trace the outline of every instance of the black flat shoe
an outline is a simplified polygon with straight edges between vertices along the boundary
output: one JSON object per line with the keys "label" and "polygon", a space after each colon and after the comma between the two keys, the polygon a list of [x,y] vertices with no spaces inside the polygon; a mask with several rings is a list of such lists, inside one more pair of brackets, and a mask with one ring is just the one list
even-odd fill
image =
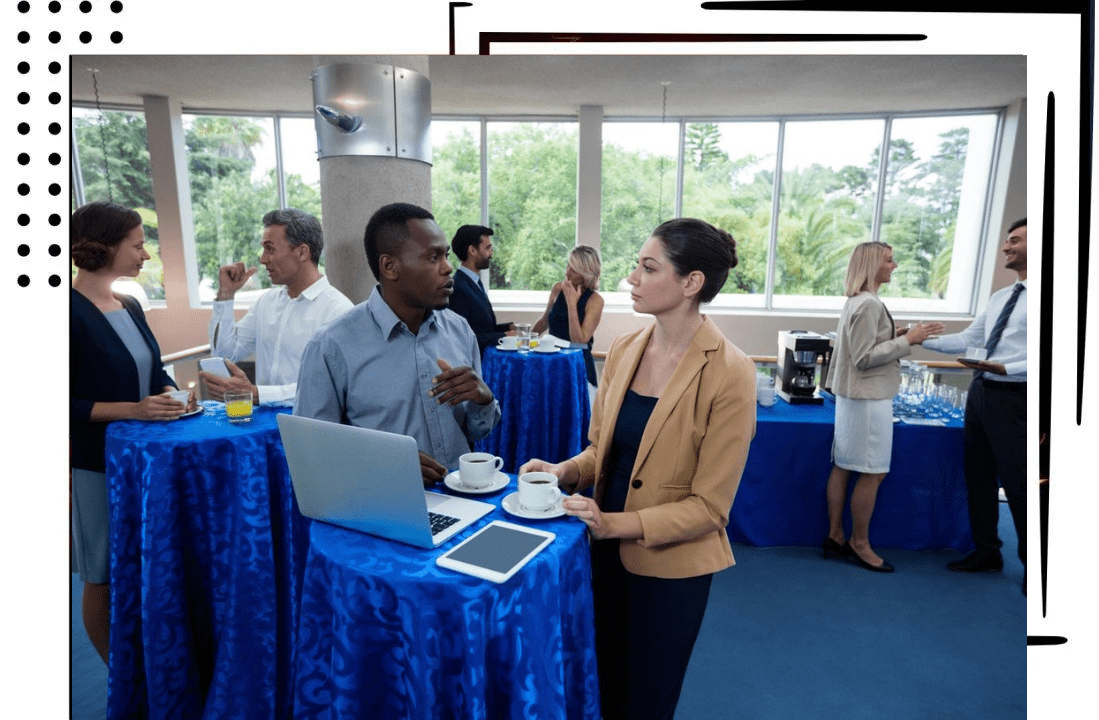
{"label": "black flat shoe", "polygon": [[823,558],[828,559],[831,553],[841,558],[848,556],[848,548],[846,544],[841,544],[835,541],[831,537],[826,537],[822,543],[822,554]]}
{"label": "black flat shoe", "polygon": [[890,573],[894,572],[894,568],[887,562],[883,560],[881,565],[872,565],[861,558],[851,547],[849,543],[845,543],[843,547],[847,552],[847,556],[855,561],[861,567],[874,572],[885,573]]}

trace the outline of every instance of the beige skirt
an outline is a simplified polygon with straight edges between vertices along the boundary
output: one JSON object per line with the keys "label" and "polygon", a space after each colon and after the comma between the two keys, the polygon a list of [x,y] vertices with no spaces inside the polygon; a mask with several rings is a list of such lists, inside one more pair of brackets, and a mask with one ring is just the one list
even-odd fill
{"label": "beige skirt", "polygon": [[833,463],[840,468],[861,473],[887,473],[890,468],[893,432],[892,399],[853,399],[836,395],[835,429],[833,451]]}

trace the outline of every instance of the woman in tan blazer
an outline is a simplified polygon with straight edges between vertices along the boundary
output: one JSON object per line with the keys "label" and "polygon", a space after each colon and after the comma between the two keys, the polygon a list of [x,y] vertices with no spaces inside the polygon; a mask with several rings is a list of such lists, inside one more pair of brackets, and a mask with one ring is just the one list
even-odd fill
{"label": "woman in tan blazer", "polygon": [[586,523],[591,530],[597,651],[604,718],[671,718],[705,609],[713,573],[735,564],[725,529],[755,428],[755,364],[728,340],[700,310],[700,304],[713,299],[736,264],[735,243],[730,235],[700,220],[683,218],[661,224],[640,250],[638,267],[629,275],[634,311],[654,315],[654,325],[615,339],[606,359],[589,430],[590,445],[580,454],[557,465],[534,459],[520,468],[521,473],[539,470],[556,473],[564,489],[578,491],[594,485],[591,498],[576,493],[564,501],[565,511]]}
{"label": "woman in tan blazer", "polygon": [[[909,330],[896,327],[890,313],[877,295],[879,287],[890,280],[896,266],[890,246],[880,242],[866,242],[855,247],[850,260],[845,285],[846,301],[841,315],[829,371],[830,386],[836,397],[835,430],[833,465],[826,489],[829,518],[829,533],[822,545],[824,558],[832,554],[855,560],[861,567],[878,572],[893,572],[892,566],[875,553],[869,544],[868,529],[879,486],[889,470],[892,444],[892,401],[900,385],[900,358],[910,354],[911,348],[943,329],[942,323],[922,323]],[[852,472],[860,473],[851,496],[852,533],[849,543],[844,539],[843,516],[849,479]]]}

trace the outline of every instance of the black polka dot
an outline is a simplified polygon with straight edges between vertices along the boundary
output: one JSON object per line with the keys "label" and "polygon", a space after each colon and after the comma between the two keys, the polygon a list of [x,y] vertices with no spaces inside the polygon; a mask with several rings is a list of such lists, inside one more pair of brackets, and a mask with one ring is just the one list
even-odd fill
{"label": "black polka dot", "polygon": [[30,215],[23,213],[18,216],[17,221],[20,226],[25,227],[30,224]]}
{"label": "black polka dot", "polygon": [[61,35],[59,31],[51,31],[48,36],[49,41],[54,44],[61,43]]}
{"label": "black polka dot", "polygon": [[92,34],[88,31],[82,31],[79,36],[80,41],[86,44],[91,42],[92,38]]}
{"label": "black polka dot", "polygon": [[50,134],[54,135],[58,135],[61,131],[61,127],[59,123],[53,122],[48,127]]}
{"label": "black polka dot", "polygon": [[61,4],[55,0],[49,3],[48,7],[51,12],[55,13],[59,12],[61,8]]}
{"label": "black polka dot", "polygon": [[30,41],[30,34],[25,31],[20,31],[17,36],[18,42],[25,44]]}
{"label": "black polka dot", "polygon": [[48,98],[50,103],[55,105],[61,103],[61,97],[60,93],[56,92],[51,92]]}
{"label": "black polka dot", "polygon": [[54,257],[60,256],[61,252],[61,246],[57,244],[51,244],[48,249],[49,254]]}
{"label": "black polka dot", "polygon": [[29,245],[24,244],[20,244],[17,249],[18,254],[23,257],[27,257],[30,253],[30,249]]}
{"label": "black polka dot", "polygon": [[29,195],[30,191],[30,187],[27,183],[22,183],[17,186],[17,191],[19,195],[24,196]]}
{"label": "black polka dot", "polygon": [[26,287],[30,285],[30,280],[29,276],[25,275],[20,275],[17,279],[18,284],[22,287]]}
{"label": "black polka dot", "polygon": [[58,275],[54,274],[49,277],[48,282],[51,287],[58,287],[61,283],[61,279]]}
{"label": "black polka dot", "polygon": [[61,224],[61,219],[60,215],[55,213],[49,216],[48,221],[51,226],[56,227]]}
{"label": "black polka dot", "polygon": [[30,65],[27,61],[23,61],[18,64],[17,68],[20,74],[26,74],[30,72]]}
{"label": "black polka dot", "polygon": [[25,122],[20,122],[17,127],[19,134],[24,135],[29,134],[30,130],[30,125]]}
{"label": "black polka dot", "polygon": [[119,31],[113,31],[110,36],[112,43],[119,44],[123,41],[123,34]]}
{"label": "black polka dot", "polygon": [[48,69],[51,74],[57,74],[61,72],[61,63],[54,61],[49,64]]}
{"label": "black polka dot", "polygon": [[17,9],[18,7],[19,12],[24,13],[28,12],[30,9],[30,4],[24,0],[17,4]]}
{"label": "black polka dot", "polygon": [[61,187],[59,183],[53,183],[48,186],[48,191],[51,195],[56,196],[61,193]]}
{"label": "black polka dot", "polygon": [[87,1],[88,0],[83,0],[79,6],[80,11],[84,13],[89,13],[92,9],[92,3]]}
{"label": "black polka dot", "polygon": [[121,13],[123,9],[123,3],[118,0],[113,1],[110,6],[112,12],[117,13]]}
{"label": "black polka dot", "polygon": [[30,161],[30,157],[28,153],[21,153],[17,156],[17,160],[20,165],[27,165]]}
{"label": "black polka dot", "polygon": [[52,153],[48,156],[48,160],[51,165],[59,165],[61,161],[61,156],[57,153]]}
{"label": "black polka dot", "polygon": [[30,94],[26,92],[20,92],[17,97],[17,101],[21,104],[28,104],[30,101]]}

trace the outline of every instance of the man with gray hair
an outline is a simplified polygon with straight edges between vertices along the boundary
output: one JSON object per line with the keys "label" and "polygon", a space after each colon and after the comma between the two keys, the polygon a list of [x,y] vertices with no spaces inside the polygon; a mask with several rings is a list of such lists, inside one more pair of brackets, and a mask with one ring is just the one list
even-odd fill
{"label": "man with gray hair", "polygon": [[[323,241],[321,224],[315,217],[300,210],[289,208],[269,212],[263,218],[262,252],[259,261],[267,270],[272,284],[278,286],[263,293],[240,321],[234,321],[234,295],[257,271],[256,267],[246,268],[242,261],[219,268],[218,286],[209,327],[211,354],[225,358],[231,377],[223,378],[203,371],[200,375],[213,397],[220,397],[227,391],[252,392],[255,403],[291,402],[295,396],[302,352],[312,336],[352,307],[351,301],[329,283],[318,269]],[[255,354],[255,386],[235,363]]]}

